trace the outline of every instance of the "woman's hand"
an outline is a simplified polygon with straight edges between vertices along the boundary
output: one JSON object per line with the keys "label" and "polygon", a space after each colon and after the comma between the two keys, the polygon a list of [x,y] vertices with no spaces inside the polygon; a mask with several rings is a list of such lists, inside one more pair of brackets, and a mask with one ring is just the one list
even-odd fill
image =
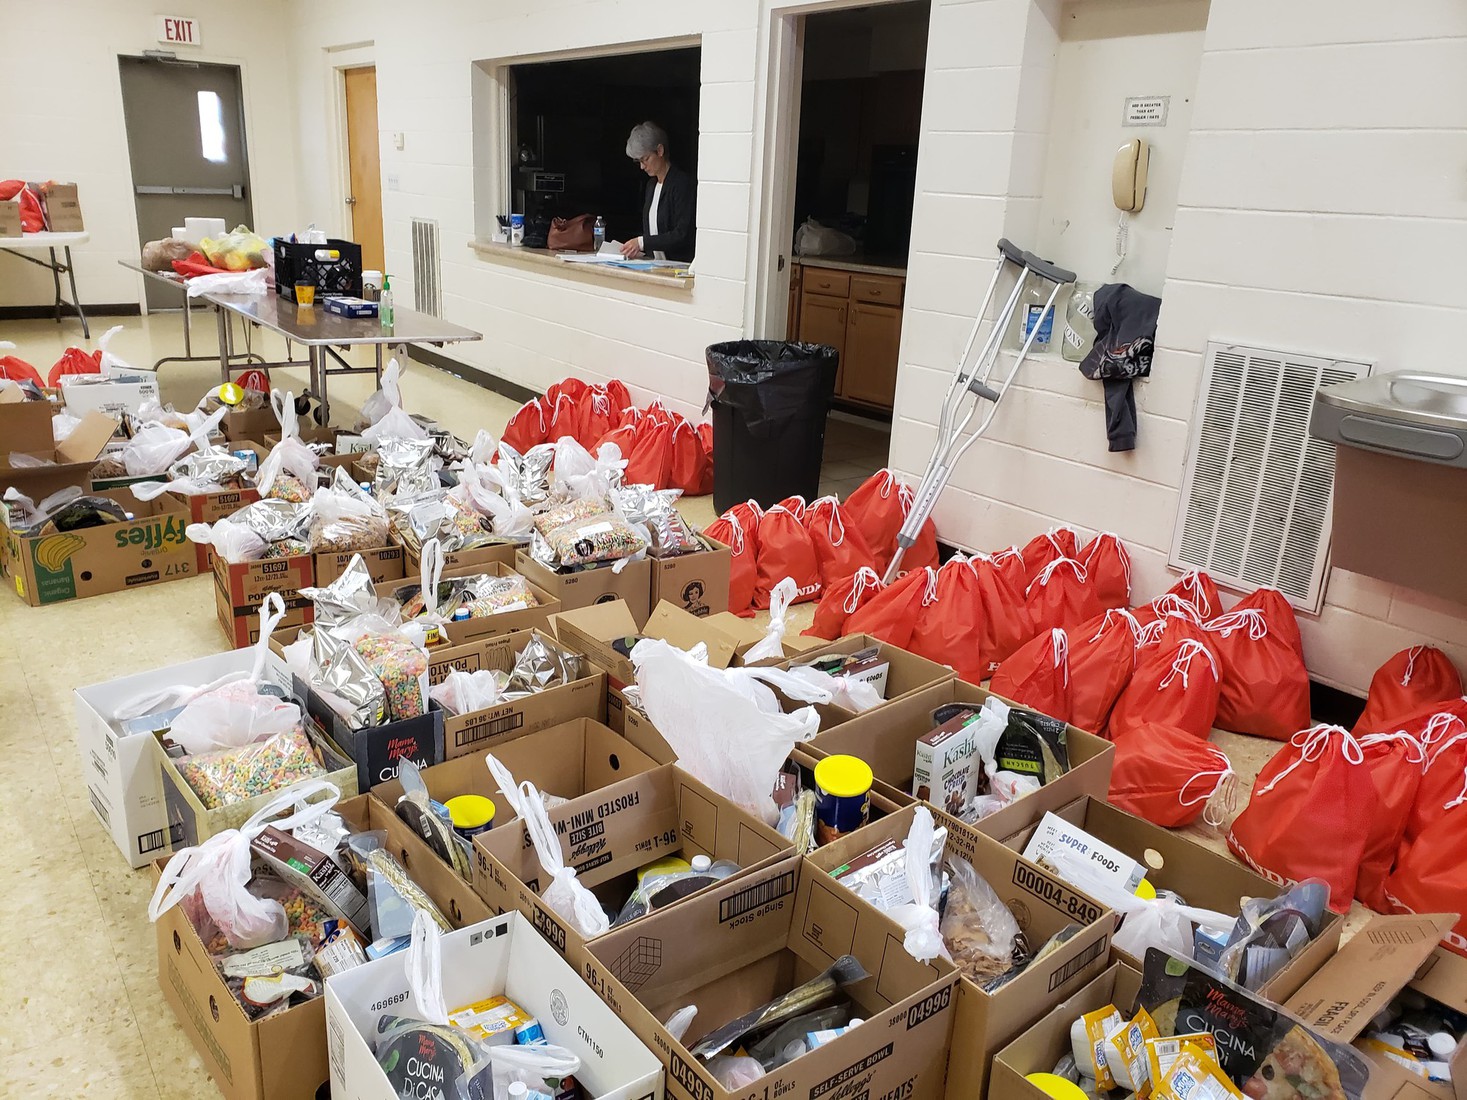
{"label": "woman's hand", "polygon": [[643,255],[642,242],[642,237],[637,237],[622,244],[621,249],[621,253],[624,259],[630,260],[639,258]]}

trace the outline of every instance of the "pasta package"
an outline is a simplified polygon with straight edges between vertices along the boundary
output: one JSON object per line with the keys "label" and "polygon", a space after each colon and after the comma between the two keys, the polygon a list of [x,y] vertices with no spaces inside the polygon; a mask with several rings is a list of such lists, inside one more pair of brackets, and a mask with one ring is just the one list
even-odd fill
{"label": "pasta package", "polygon": [[416,717],[424,713],[427,706],[421,679],[428,669],[428,655],[410,640],[400,635],[368,633],[356,640],[353,646],[385,689],[390,720],[396,721]]}
{"label": "pasta package", "polygon": [[183,757],[174,762],[177,770],[207,809],[215,809],[283,789],[301,780],[324,775],[326,770],[304,731],[298,727],[263,740],[240,747]]}
{"label": "pasta package", "polygon": [[586,565],[630,558],[649,549],[645,536],[619,515],[606,512],[563,525],[545,536],[545,541],[556,563],[563,567]]}

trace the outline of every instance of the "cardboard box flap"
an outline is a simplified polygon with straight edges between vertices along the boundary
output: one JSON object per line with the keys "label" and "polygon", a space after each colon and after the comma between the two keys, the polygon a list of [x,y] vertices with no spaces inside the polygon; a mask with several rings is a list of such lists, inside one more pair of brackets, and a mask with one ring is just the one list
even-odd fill
{"label": "cardboard box flap", "polygon": [[8,386],[0,389],[0,405],[15,404],[26,402],[26,398],[21,389],[17,386]]}
{"label": "cardboard box flap", "polygon": [[560,622],[565,622],[594,640],[607,641],[638,634],[637,625],[626,603],[620,599],[560,613],[556,618],[557,630]]}
{"label": "cardboard box flap", "polygon": [[1359,1036],[1374,1017],[1414,976],[1458,918],[1454,915],[1399,915],[1376,915],[1286,1003],[1285,1007],[1322,1035],[1347,1043]]}
{"label": "cardboard box flap", "polygon": [[84,415],[68,437],[55,447],[58,459],[70,463],[80,463],[95,462],[120,425],[117,420],[97,411],[91,411]]}
{"label": "cardboard box flap", "polygon": [[707,646],[709,667],[725,669],[734,657],[739,644],[737,639],[720,630],[710,627],[709,619],[697,617],[666,601],[661,601],[653,611],[641,633],[649,637],[659,638],[683,650],[690,650],[700,642]]}
{"label": "cardboard box flap", "polygon": [[54,410],[48,401],[26,401],[19,387],[8,386],[0,390],[0,399],[4,406],[0,421],[0,432],[5,442],[0,454],[19,453],[30,454],[51,458],[56,450],[52,430],[52,417]]}

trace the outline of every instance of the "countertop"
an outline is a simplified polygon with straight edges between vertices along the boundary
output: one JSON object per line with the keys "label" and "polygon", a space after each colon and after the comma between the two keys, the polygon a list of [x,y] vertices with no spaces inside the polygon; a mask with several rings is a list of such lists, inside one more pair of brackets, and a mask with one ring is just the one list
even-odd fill
{"label": "countertop", "polygon": [[483,259],[551,270],[589,280],[609,280],[640,283],[645,287],[655,287],[682,292],[690,292],[695,280],[692,275],[675,276],[669,269],[643,271],[601,264],[567,262],[559,259],[557,253],[550,250],[515,246],[476,237],[468,243],[479,257]]}
{"label": "countertop", "polygon": [[905,260],[897,258],[869,257],[857,255],[843,257],[795,256],[792,262],[805,266],[861,273],[902,277],[906,275]]}

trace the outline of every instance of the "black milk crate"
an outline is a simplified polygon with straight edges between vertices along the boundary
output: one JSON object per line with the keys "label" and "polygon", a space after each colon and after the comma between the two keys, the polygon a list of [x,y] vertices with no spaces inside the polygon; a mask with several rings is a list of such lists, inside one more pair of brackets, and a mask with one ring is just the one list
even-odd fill
{"label": "black milk crate", "polygon": [[[363,290],[363,266],[361,245],[349,241],[329,239],[325,245],[317,244],[290,243],[277,238],[275,245],[275,269],[278,295],[295,302],[295,283],[302,281],[315,284],[318,298],[325,295],[361,297]],[[333,260],[317,260],[317,250],[336,250],[340,258]]]}

